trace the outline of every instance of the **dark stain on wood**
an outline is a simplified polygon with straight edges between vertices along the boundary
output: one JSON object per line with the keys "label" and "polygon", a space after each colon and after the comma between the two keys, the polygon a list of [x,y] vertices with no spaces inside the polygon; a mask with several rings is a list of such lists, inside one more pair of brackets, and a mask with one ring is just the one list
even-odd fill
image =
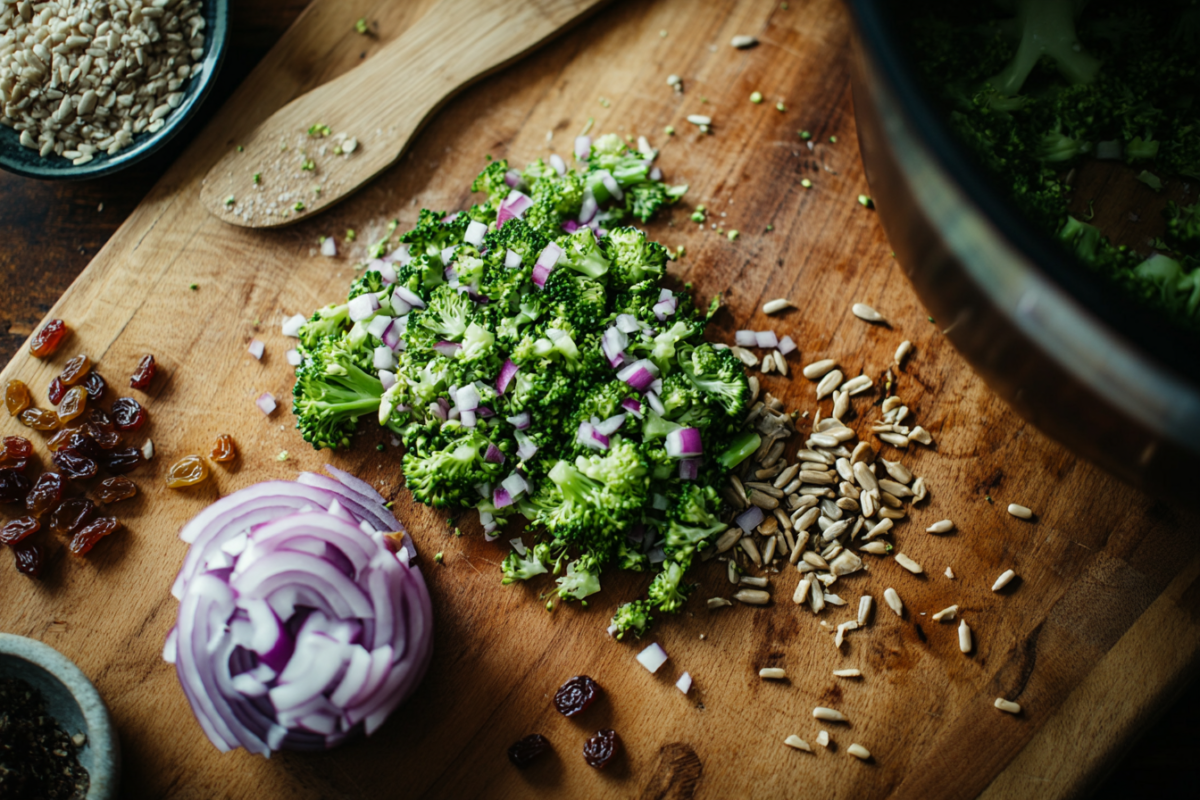
{"label": "dark stain on wood", "polygon": [[640,795],[640,800],[690,800],[694,797],[703,772],[703,764],[693,748],[686,743],[677,742],[664,745],[660,748],[659,759],[651,779]]}

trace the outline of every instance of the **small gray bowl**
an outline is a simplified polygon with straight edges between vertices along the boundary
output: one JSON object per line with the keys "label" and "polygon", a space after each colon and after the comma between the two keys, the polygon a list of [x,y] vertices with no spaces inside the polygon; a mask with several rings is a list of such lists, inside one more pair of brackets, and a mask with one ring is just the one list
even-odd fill
{"label": "small gray bowl", "polygon": [[80,180],[97,178],[120,171],[146,158],[158,150],[176,135],[196,113],[210,89],[224,59],[228,38],[229,16],[229,0],[203,0],[203,13],[206,21],[204,54],[201,71],[188,81],[181,105],[165,118],[166,124],[154,134],[136,134],[133,144],[111,156],[105,153],[95,155],[90,162],[76,166],[70,160],[56,156],[43,158],[35,151],[20,145],[18,131],[0,124],[0,168],[22,176],[46,180]]}
{"label": "small gray bowl", "polygon": [[118,796],[120,766],[119,741],[108,710],[95,687],[75,664],[55,649],[37,640],[0,632],[0,678],[20,678],[41,692],[50,714],[70,736],[81,732],[87,737],[84,746],[78,750],[79,762],[88,771],[90,782],[86,800],[111,800]]}

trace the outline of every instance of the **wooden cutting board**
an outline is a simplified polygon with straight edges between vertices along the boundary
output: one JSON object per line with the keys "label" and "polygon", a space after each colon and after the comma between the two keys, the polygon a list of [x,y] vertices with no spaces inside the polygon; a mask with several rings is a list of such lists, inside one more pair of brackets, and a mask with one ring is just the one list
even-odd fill
{"label": "wooden cutting board", "polygon": [[[432,4],[317,0],[303,15],[48,315],[66,319],[76,334],[51,364],[20,355],[0,377],[25,379],[39,395],[68,356],[87,351],[117,388],[145,352],[164,366],[147,400],[157,458],[137,475],[141,497],[118,508],[128,528],[80,562],[56,543],[46,578],[35,583],[0,565],[0,630],[41,638],[76,660],[108,700],[122,737],[127,797],[582,797],[696,798],[1065,797],[1085,790],[1193,671],[1200,648],[1200,520],[1127,488],[1076,459],[1014,416],[970,371],[916,302],[872,213],[854,200],[866,187],[857,151],[848,79],[849,21],[837,0],[762,1],[615,3],[560,39],[466,92],[437,114],[400,164],[330,214],[296,228],[259,232],[229,227],[203,212],[197,200],[201,175],[274,108],[358,63],[419,18]],[[838,653],[813,616],[789,602],[798,577],[790,570],[772,578],[773,605],[706,611],[704,597],[732,594],[718,563],[698,569],[701,588],[684,613],[653,630],[672,659],[654,676],[633,661],[643,643],[613,643],[603,631],[616,604],[643,591],[646,578],[612,575],[591,605],[546,612],[537,598],[544,585],[501,587],[497,566],[506,549],[483,541],[468,514],[457,539],[443,515],[412,507],[388,439],[368,432],[349,453],[315,453],[293,431],[287,405],[265,420],[253,401],[264,390],[286,400],[292,386],[279,321],[343,296],[354,265],[392,217],[410,225],[420,207],[459,209],[472,202],[466,188],[488,154],[520,164],[553,150],[566,155],[589,117],[596,131],[648,136],[668,177],[691,185],[685,204],[649,226],[656,238],[688,249],[670,274],[727,303],[712,336],[728,342],[736,328],[775,329],[800,343],[791,367],[832,355],[850,369],[879,375],[904,337],[916,344],[898,391],[938,444],[902,459],[930,482],[933,499],[896,530],[896,545],[926,566],[926,577],[910,576],[888,558],[838,585],[847,600],[895,586],[909,609],[903,620],[884,609]],[[168,589],[186,549],[175,535],[183,522],[219,496],[263,479],[291,477],[330,460],[379,486],[414,534],[436,608],[435,658],[419,692],[373,737],[323,755],[218,753],[204,737],[160,651],[177,606]],[[167,464],[231,432],[243,451],[240,461],[192,492],[162,488]],[[601,703],[576,722],[553,712],[549,699],[562,680],[581,672],[595,677],[607,692]],[[618,729],[627,750],[615,767],[599,774],[581,761],[582,740],[602,726]],[[816,740],[815,705],[840,708],[851,723],[827,726],[837,747],[810,755],[783,747],[789,733]],[[533,731],[549,737],[557,755],[535,769],[518,773],[504,758],[508,744]],[[954,629],[922,617],[956,602],[977,634],[974,654],[960,654]],[[815,411],[811,382],[767,375],[763,385],[798,410]],[[353,227],[359,240],[332,260],[317,255],[317,238]],[[737,242],[687,221],[691,206],[702,202],[716,225],[742,232]],[[856,300],[878,307],[892,326],[869,326],[848,314]],[[774,297],[791,297],[797,309],[769,320],[758,309]],[[1008,567],[1022,576],[1011,592],[993,595],[990,583]],[[712,136],[701,136],[684,118],[696,112],[714,117]],[[955,535],[932,537],[923,528],[942,517],[958,522]],[[1017,521],[1002,510],[1011,501],[1036,509],[1034,522]],[[1023,704],[1019,718],[991,708],[998,694]],[[350,32],[363,14],[379,23],[377,39]],[[758,35],[759,47],[739,52],[728,44],[734,34]],[[759,681],[762,666],[785,666],[788,682]],[[684,669],[697,681],[687,698],[672,685]],[[860,667],[862,680],[835,680],[833,668]],[[262,363],[245,353],[252,337],[267,343]],[[867,764],[846,755],[852,741],[875,755]],[[858,427],[878,414],[859,399]],[[665,83],[671,72],[683,78],[682,96]],[[811,152],[796,136],[800,128],[815,134]],[[4,417],[3,434],[30,432]],[[403,76],[379,91],[405,91]]]}

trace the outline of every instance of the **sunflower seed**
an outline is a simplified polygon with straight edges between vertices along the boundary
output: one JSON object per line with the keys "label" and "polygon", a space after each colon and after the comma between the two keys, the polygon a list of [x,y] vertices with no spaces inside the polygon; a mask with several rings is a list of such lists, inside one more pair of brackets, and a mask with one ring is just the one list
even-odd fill
{"label": "sunflower seed", "polygon": [[954,529],[954,523],[948,519],[944,519],[933,524],[926,528],[926,533],[937,534],[948,533]]}
{"label": "sunflower seed", "polygon": [[973,639],[971,630],[965,620],[960,620],[958,631],[959,645],[961,652],[968,654],[972,651]]}
{"label": "sunflower seed", "polygon": [[851,668],[852,669],[845,669],[833,670],[832,674],[836,677],[847,678],[855,678],[863,676],[860,670]]}
{"label": "sunflower seed", "polygon": [[746,367],[754,367],[758,365],[759,359],[750,351],[744,348],[737,346],[729,348],[742,362]]}
{"label": "sunflower seed", "polygon": [[811,363],[803,368],[802,373],[805,377],[814,380],[818,379],[827,374],[837,366],[836,360],[832,359],[826,359]]}
{"label": "sunflower seed", "polygon": [[849,525],[848,521],[842,520],[834,523],[824,530],[822,537],[823,541],[828,542],[832,541],[845,532]]}
{"label": "sunflower seed", "polygon": [[859,548],[861,551],[876,555],[885,555],[888,551],[888,546],[886,543],[879,541],[875,541],[871,542],[867,542]]}
{"label": "sunflower seed", "polygon": [[1024,506],[1013,503],[1008,505],[1007,509],[1009,514],[1022,519],[1031,519],[1033,515],[1032,510]]}
{"label": "sunflower seed", "polygon": [[731,44],[734,48],[743,49],[753,47],[759,43],[756,37],[751,35],[737,35],[732,38]]}
{"label": "sunflower seed", "polygon": [[904,361],[912,351],[913,347],[912,343],[907,340],[903,340],[895,352],[894,361],[899,366],[903,366]]}
{"label": "sunflower seed", "polygon": [[853,464],[852,467],[853,473],[860,487],[866,491],[874,491],[879,489],[878,481],[866,463],[861,461]]}
{"label": "sunflower seed", "polygon": [[[802,462],[817,463],[828,465],[833,465],[835,460],[833,456],[824,452],[811,449],[802,449],[797,452],[796,456],[798,460]],[[803,463],[800,468],[804,468]]]}
{"label": "sunflower seed", "polygon": [[[824,597],[827,604],[838,606],[846,606],[846,601],[836,594],[825,592]],[[850,625],[854,623],[846,623]]]}
{"label": "sunflower seed", "polygon": [[766,540],[762,554],[762,559],[764,564],[770,564],[773,560],[775,555],[777,544],[776,539],[772,536]]}
{"label": "sunflower seed", "polygon": [[839,509],[853,513],[857,513],[860,509],[859,503],[851,497],[843,497],[836,500],[836,505]]}
{"label": "sunflower seed", "polygon": [[807,598],[812,581],[811,577],[805,576],[799,582],[793,596],[793,602],[799,605],[804,603]]}
{"label": "sunflower seed", "polygon": [[920,477],[917,477],[912,486],[913,496],[913,502],[919,502],[925,499],[928,495],[927,485],[924,476]]}
{"label": "sunflower seed", "polygon": [[830,739],[829,735],[827,731],[821,730],[816,739],[817,744],[824,747],[828,747],[830,743]]}
{"label": "sunflower seed", "polygon": [[884,506],[878,509],[877,513],[879,517],[886,519],[894,519],[892,520],[903,519],[906,515],[906,511],[901,508],[892,508]]}
{"label": "sunflower seed", "polygon": [[[820,517],[821,513],[820,509],[814,505],[814,507],[809,508],[797,517],[793,517],[795,529],[799,531],[806,531]],[[815,501],[816,498],[811,498]]]}
{"label": "sunflower seed", "polygon": [[851,312],[857,317],[869,322],[883,322],[885,321],[881,314],[870,306],[862,303],[857,303],[852,306]]}
{"label": "sunflower seed", "polygon": [[885,601],[890,608],[894,611],[897,616],[903,617],[903,604],[898,594],[892,587],[885,589],[884,596]]}
{"label": "sunflower seed", "polygon": [[829,471],[819,471],[801,470],[799,474],[799,480],[804,484],[824,486],[836,484],[835,478]]}
{"label": "sunflower seed", "polygon": [[825,559],[815,552],[811,551],[807,551],[802,554],[802,559],[806,562],[819,569],[828,569],[829,565]]}
{"label": "sunflower seed", "polygon": [[789,308],[793,307],[791,301],[785,298],[780,298],[768,302],[764,304],[762,309],[764,314],[770,315]]}
{"label": "sunflower seed", "polygon": [[735,599],[744,604],[759,605],[764,605],[769,602],[770,596],[768,592],[758,589],[741,589],[734,596]]}
{"label": "sunflower seed", "polygon": [[951,620],[955,619],[959,608],[957,604],[948,607],[932,615],[932,620],[936,622],[940,622],[944,620]]}
{"label": "sunflower seed", "polygon": [[832,415],[836,419],[841,420],[850,411],[849,393],[844,391],[835,391],[833,394],[834,405]]}
{"label": "sunflower seed", "polygon": [[771,446],[762,460],[762,466],[765,468],[773,466],[780,457],[784,449],[785,445],[783,441],[776,441]]}
{"label": "sunflower seed", "polygon": [[764,492],[755,490],[750,493],[749,502],[765,510],[772,510],[780,506],[777,499],[769,495]]}
{"label": "sunflower seed", "polygon": [[868,376],[864,375],[860,375],[847,381],[840,386],[840,390],[847,393],[852,396],[865,392],[873,386],[873,380]]}
{"label": "sunflower seed", "polygon": [[856,446],[851,455],[850,460],[852,465],[861,462],[868,463],[874,460],[874,450],[868,442],[859,442]]}
{"label": "sunflower seed", "polygon": [[756,482],[752,481],[744,484],[745,487],[754,491],[761,492],[777,499],[784,498],[784,493],[770,484],[762,482]]}
{"label": "sunflower seed", "polygon": [[739,580],[739,584],[761,588],[766,588],[769,584],[768,578],[764,576],[762,577],[750,576],[742,575]]}
{"label": "sunflower seed", "polygon": [[776,368],[783,376],[789,376],[789,367],[788,367],[783,353],[777,350],[774,353],[774,357]]}
{"label": "sunflower seed", "polygon": [[[898,461],[889,461],[885,459],[881,459],[885,469],[889,475],[898,483],[906,485],[911,483],[913,479],[913,473],[906,467]],[[898,492],[892,490],[892,493],[902,497]]]}
{"label": "sunflower seed", "polygon": [[780,527],[786,532],[790,532],[792,525],[791,519],[783,509],[777,508],[772,511]]}
{"label": "sunflower seed", "polygon": [[849,550],[844,550],[830,561],[830,569],[833,574],[837,576],[841,576],[857,572],[863,568],[863,562],[856,554]]}
{"label": "sunflower seed", "polygon": [[777,680],[786,678],[786,671],[782,668],[761,668],[758,673],[760,678]]}
{"label": "sunflower seed", "polygon": [[903,401],[897,396],[894,395],[885,399],[881,407],[881,410],[885,415],[895,409],[903,405]]}
{"label": "sunflower seed", "polygon": [[860,744],[856,743],[852,743],[847,749],[848,754],[864,761],[870,760],[871,756],[870,752]]}
{"label": "sunflower seed", "polygon": [[775,489],[783,489],[796,475],[800,468],[800,464],[794,464],[779,472],[771,484]]}
{"label": "sunflower seed", "polygon": [[686,117],[688,122],[698,126],[707,126],[711,125],[712,121],[711,117],[704,115],[693,114]]}
{"label": "sunflower seed", "polygon": [[951,580],[955,580],[955,576],[953,572],[951,567],[948,566],[944,573],[945,577]]}
{"label": "sunflower seed", "polygon": [[763,374],[769,374],[774,369],[775,365],[773,355],[769,352],[763,355],[760,368]]}
{"label": "sunflower seed", "polygon": [[735,560],[731,557],[727,563],[727,578],[730,583],[736,585],[739,583],[739,573],[738,566]]}
{"label": "sunflower seed", "polygon": [[902,483],[887,479],[879,479],[879,485],[884,491],[898,498],[902,498],[912,496],[912,491],[909,487]]}
{"label": "sunflower seed", "polygon": [[736,526],[732,526],[725,531],[718,539],[715,545],[717,553],[724,553],[730,550],[742,537],[743,533],[742,529]]}
{"label": "sunflower seed", "polygon": [[1016,574],[1011,568],[1000,575],[994,583],[992,587],[992,592],[998,592],[1012,581]]}
{"label": "sunflower seed", "polygon": [[893,510],[898,509],[902,509],[903,505],[900,499],[888,492],[881,492],[879,498],[883,506]]}
{"label": "sunflower seed", "polygon": [[820,500],[820,506],[823,516],[834,522],[841,520],[844,515],[843,511],[832,499],[827,498]]}
{"label": "sunflower seed", "polygon": [[755,471],[754,476],[757,480],[762,481],[769,479],[773,479],[783,470],[784,465],[778,462],[770,468],[762,468]]}
{"label": "sunflower seed", "polygon": [[1014,702],[998,697],[994,702],[994,707],[1002,711],[1012,714],[1021,714],[1021,706]]}
{"label": "sunflower seed", "polygon": [[875,434],[879,439],[900,449],[903,449],[907,447],[909,440],[906,436],[892,432],[880,432],[876,431]]}
{"label": "sunflower seed", "polygon": [[756,376],[752,375],[748,377],[748,384],[750,391],[749,403],[752,405],[757,401],[760,390],[760,382]]}
{"label": "sunflower seed", "polygon": [[921,574],[923,570],[922,566],[901,552],[896,554],[895,561],[901,566],[914,574]]}
{"label": "sunflower seed", "polygon": [[848,722],[847,718],[841,713],[833,709],[825,707],[815,707],[812,712],[814,718],[826,721],[841,722]]}
{"label": "sunflower seed", "polygon": [[788,736],[784,741],[784,744],[795,749],[807,752],[812,752],[811,746],[804,740],[793,734]]}
{"label": "sunflower seed", "polygon": [[738,542],[738,544],[750,559],[754,563],[756,567],[761,567],[763,562],[757,546],[752,538],[748,537],[743,537]]}
{"label": "sunflower seed", "polygon": [[816,393],[816,399],[819,401],[830,395],[834,389],[838,388],[842,383],[844,379],[844,374],[839,370],[836,369],[826,374],[821,379],[817,386]]}
{"label": "sunflower seed", "polygon": [[922,427],[919,426],[912,429],[912,431],[907,434],[907,439],[926,445],[930,445],[934,442],[932,436]]}
{"label": "sunflower seed", "polygon": [[824,609],[825,605],[824,594],[820,587],[814,586],[809,593],[809,605],[811,610],[814,614],[818,614]]}
{"label": "sunflower seed", "polygon": [[732,602],[725,598],[719,597],[715,597],[707,599],[707,605],[708,609],[713,610],[724,607],[728,607],[733,605]]}
{"label": "sunflower seed", "polygon": [[[874,492],[868,491],[860,494],[860,501],[862,512],[866,517],[873,517],[878,509],[875,497]],[[869,539],[870,534],[867,535]]]}
{"label": "sunflower seed", "polygon": [[860,599],[857,616],[857,621],[860,626],[866,625],[871,613],[873,605],[873,598],[869,595],[863,595]]}

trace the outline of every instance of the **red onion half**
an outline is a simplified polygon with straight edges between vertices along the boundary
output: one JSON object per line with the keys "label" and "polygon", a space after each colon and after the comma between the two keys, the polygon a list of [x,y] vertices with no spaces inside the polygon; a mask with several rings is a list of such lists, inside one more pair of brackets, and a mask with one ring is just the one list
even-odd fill
{"label": "red onion half", "polygon": [[222,752],[242,747],[268,757],[274,749],[325,750],[356,733],[372,734],[423,678],[432,652],[432,607],[420,570],[409,563],[414,551],[406,536],[398,548],[390,533],[405,531],[370,485],[333,467],[326,467],[334,477],[305,473],[296,482],[272,481],[253,485],[215,502],[185,525],[179,536],[191,545],[171,592],[180,602],[176,625],[168,635],[163,657],[173,664],[199,725]]}

